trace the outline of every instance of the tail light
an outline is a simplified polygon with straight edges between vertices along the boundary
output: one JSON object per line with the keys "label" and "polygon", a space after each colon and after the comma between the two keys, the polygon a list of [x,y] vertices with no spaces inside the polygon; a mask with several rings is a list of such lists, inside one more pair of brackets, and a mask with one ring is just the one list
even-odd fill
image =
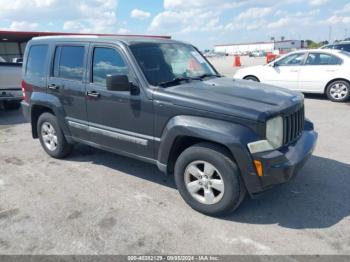
{"label": "tail light", "polygon": [[22,93],[23,95],[23,99],[25,102],[29,102],[29,97],[30,97],[28,93],[28,92],[32,92],[32,88],[31,85],[27,84],[23,79],[21,82]]}

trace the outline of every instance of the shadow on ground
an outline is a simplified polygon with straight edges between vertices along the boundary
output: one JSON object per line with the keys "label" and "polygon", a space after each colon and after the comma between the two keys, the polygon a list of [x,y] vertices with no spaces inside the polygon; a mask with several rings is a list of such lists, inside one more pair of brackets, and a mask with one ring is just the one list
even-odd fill
{"label": "shadow on ground", "polygon": [[318,94],[304,93],[305,98],[309,99],[318,100],[328,100],[327,96],[323,94]]}
{"label": "shadow on ground", "polygon": [[[333,160],[316,156],[312,156],[305,166],[299,173],[297,177],[288,183],[267,192],[258,200],[252,200],[248,196],[239,209],[231,215],[222,219],[243,223],[258,224],[278,224],[283,227],[296,229],[311,228],[327,228],[337,223],[350,215],[350,165]],[[72,156],[67,160],[74,161],[91,162],[98,165],[103,165],[123,173],[172,188],[176,188],[174,181],[172,176],[165,176],[155,166],[125,157],[120,156],[85,146],[79,145]]]}
{"label": "shadow on ground", "polygon": [[0,129],[1,127],[2,126],[13,125],[25,123],[26,121],[22,113],[22,111],[21,109],[15,110],[5,110],[0,108]]}
{"label": "shadow on ground", "polygon": [[73,154],[69,158],[65,159],[69,161],[86,162],[92,162],[93,164],[106,166],[119,172],[125,173],[126,175],[130,175],[152,182],[169,187],[174,189],[176,188],[173,176],[168,176],[164,174],[158,170],[157,166],[150,164],[137,160],[108,152],[80,144],[75,145]]}
{"label": "shadow on ground", "polygon": [[[308,99],[313,100],[328,101],[330,103],[338,103],[336,102],[332,102],[328,99],[326,95],[322,94],[318,94],[304,93],[305,98]],[[347,101],[343,103],[346,105],[350,105],[349,101]]]}
{"label": "shadow on ground", "polygon": [[350,165],[322,157],[312,156],[306,165],[300,172],[296,178],[289,183],[266,193],[261,199],[255,200],[247,199],[238,210],[226,219],[237,222],[255,224],[278,224],[283,227],[296,229],[313,228],[324,228],[331,227],[350,215]]}

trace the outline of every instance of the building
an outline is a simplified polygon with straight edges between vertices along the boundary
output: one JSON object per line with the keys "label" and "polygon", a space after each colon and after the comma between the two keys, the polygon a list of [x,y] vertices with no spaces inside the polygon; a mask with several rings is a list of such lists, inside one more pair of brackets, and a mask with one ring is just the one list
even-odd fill
{"label": "building", "polygon": [[73,33],[51,32],[31,32],[9,31],[0,31],[0,63],[14,63],[21,62],[22,60],[26,44],[31,38],[41,36],[66,35],[90,35],[113,36],[133,36],[152,37],[167,38],[171,38],[168,36],[142,35],[126,35],[104,34],[85,34]]}
{"label": "building", "polygon": [[274,52],[275,50],[282,51],[288,51],[298,49],[306,48],[307,43],[303,40],[284,40],[282,41],[259,42],[251,43],[229,44],[225,44],[215,45],[214,51],[218,53],[235,54],[239,54],[251,52]]}

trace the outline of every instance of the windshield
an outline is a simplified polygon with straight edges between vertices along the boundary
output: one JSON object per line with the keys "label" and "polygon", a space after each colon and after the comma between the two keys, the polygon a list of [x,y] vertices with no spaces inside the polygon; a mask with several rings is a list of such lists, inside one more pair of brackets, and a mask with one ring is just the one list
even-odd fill
{"label": "windshield", "polygon": [[152,85],[157,86],[170,82],[174,84],[178,84],[175,80],[182,80],[184,79],[189,80],[193,79],[194,80],[205,76],[218,75],[212,67],[195,48],[189,45],[173,43],[143,43],[139,44],[131,45],[130,48],[149,83]]}

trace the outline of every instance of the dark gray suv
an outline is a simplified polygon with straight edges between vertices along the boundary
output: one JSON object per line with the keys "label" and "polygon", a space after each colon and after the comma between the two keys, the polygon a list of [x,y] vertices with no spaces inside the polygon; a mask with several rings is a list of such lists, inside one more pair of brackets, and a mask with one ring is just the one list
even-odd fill
{"label": "dark gray suv", "polygon": [[68,155],[75,142],[85,144],[155,164],[163,173],[174,174],[177,187],[182,197],[193,208],[208,215],[222,215],[237,208],[247,193],[253,197],[274,186],[289,181],[301,167],[312,153],[318,138],[312,123],[304,118],[304,103],[302,94],[253,82],[222,77],[198,50],[191,45],[167,39],[155,38],[78,36],[62,37],[37,37],[28,43],[25,53],[22,87],[24,95],[23,112],[32,125],[32,136],[39,139],[45,151],[54,158],[62,158]]}

